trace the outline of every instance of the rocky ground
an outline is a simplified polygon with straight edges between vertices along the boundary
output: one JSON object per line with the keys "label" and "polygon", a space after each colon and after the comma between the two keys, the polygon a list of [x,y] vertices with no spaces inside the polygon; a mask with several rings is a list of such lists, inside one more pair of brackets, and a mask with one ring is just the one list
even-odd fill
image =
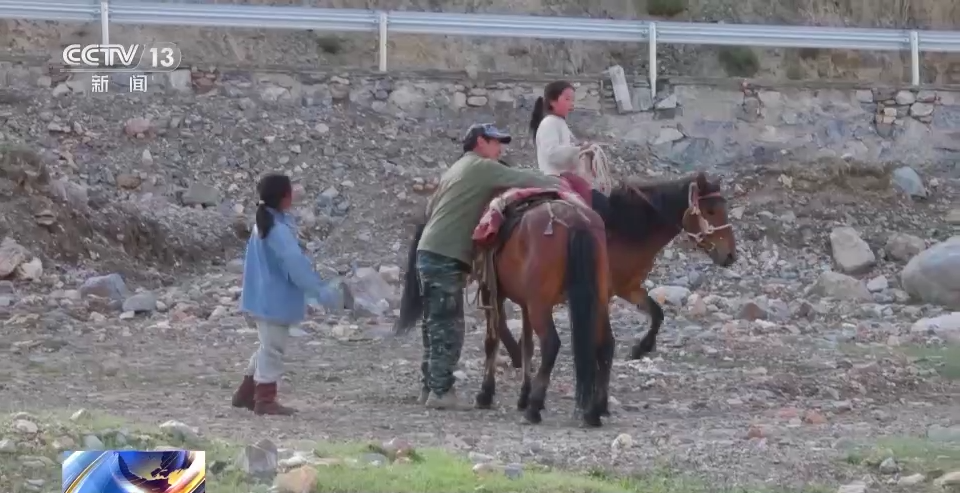
{"label": "rocky ground", "polygon": [[[776,162],[722,171],[742,259],[729,270],[715,267],[701,254],[679,244],[668,246],[650,280],[668,315],[655,358],[627,363],[624,350],[648,322],[631,307],[617,301],[613,321],[620,342],[612,387],[613,415],[600,430],[579,429],[566,419],[572,407],[571,361],[565,348],[556,371],[542,426],[524,425],[514,407],[519,381],[510,369],[501,373],[497,410],[456,413],[426,412],[415,404],[420,353],[419,337],[396,339],[388,334],[398,293],[398,270],[413,219],[437,175],[459,155],[454,139],[468,121],[396,118],[343,106],[282,106],[222,96],[140,95],[58,98],[26,92],[4,94],[0,175],[0,331],[1,410],[11,413],[72,412],[82,408],[143,423],[178,421],[234,443],[395,439],[530,467],[539,464],[603,474],[636,474],[665,468],[702,477],[715,487],[845,487],[844,491],[924,491],[953,483],[960,468],[960,365],[957,277],[958,179],[944,170],[869,166],[847,161]],[[292,418],[258,418],[227,405],[257,335],[237,310],[241,266],[238,260],[253,207],[255,178],[267,170],[284,170],[297,179],[301,237],[323,272],[347,275],[363,308],[350,316],[315,313],[295,333],[281,395],[302,413]],[[472,309],[458,386],[468,395],[480,387],[481,315]],[[1,476],[7,491],[55,491],[24,460],[9,460]],[[609,151],[620,174],[671,175],[672,168],[640,166],[636,148],[613,143]],[[21,415],[0,431],[0,452],[24,455],[34,441]],[[533,162],[528,148],[507,156],[516,163]],[[568,348],[564,312],[555,315]]]}

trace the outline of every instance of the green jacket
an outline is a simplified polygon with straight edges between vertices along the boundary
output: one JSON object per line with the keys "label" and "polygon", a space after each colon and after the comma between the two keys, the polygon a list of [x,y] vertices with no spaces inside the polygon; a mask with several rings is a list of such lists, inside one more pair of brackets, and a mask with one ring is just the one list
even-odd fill
{"label": "green jacket", "polygon": [[418,249],[453,258],[470,265],[472,261],[473,243],[472,234],[489,202],[498,193],[510,188],[544,187],[557,189],[562,184],[559,178],[545,175],[537,171],[506,167],[497,161],[484,158],[469,151],[450,167],[443,175],[428,208],[428,219]]}

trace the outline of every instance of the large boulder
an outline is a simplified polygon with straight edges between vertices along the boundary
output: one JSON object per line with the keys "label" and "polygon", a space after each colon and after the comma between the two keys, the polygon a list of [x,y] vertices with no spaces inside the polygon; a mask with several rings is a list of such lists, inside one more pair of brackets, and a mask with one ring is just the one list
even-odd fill
{"label": "large boulder", "polygon": [[920,253],[910,260],[904,268],[901,274],[901,285],[910,295],[926,303],[941,305],[953,309],[960,309],[960,236],[956,236],[944,242],[939,243]]}

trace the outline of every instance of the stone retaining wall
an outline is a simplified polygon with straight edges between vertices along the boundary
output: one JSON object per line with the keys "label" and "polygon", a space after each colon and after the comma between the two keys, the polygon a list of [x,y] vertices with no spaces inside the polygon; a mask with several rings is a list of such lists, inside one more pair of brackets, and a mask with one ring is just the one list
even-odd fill
{"label": "stone retaining wall", "polygon": [[[609,81],[577,81],[575,128],[581,137],[619,140],[648,147],[653,160],[683,167],[728,165],[748,161],[765,161],[789,154],[799,158],[844,157],[868,162],[895,161],[911,164],[956,163],[960,157],[960,93],[952,91],[877,89],[847,89],[761,88],[745,83],[736,89],[667,83],[656,99],[650,96],[648,88],[637,85],[632,91],[635,114],[617,114]],[[194,69],[150,76],[150,90],[210,96],[219,95],[237,99],[242,108],[254,99],[276,104],[312,106],[352,105],[384,114],[420,119],[449,121],[451,126],[492,119],[522,131],[533,102],[542,90],[544,81],[495,80],[472,74],[439,75],[429,78],[398,74],[230,73]],[[89,92],[89,77],[50,75],[39,69],[6,70],[7,86],[29,81],[64,97]],[[125,76],[113,78],[122,86]]]}

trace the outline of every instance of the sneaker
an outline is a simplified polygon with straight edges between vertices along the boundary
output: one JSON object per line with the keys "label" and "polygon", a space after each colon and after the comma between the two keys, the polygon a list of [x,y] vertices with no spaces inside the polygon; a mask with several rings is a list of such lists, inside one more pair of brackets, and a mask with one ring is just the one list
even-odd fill
{"label": "sneaker", "polygon": [[475,406],[462,402],[458,397],[455,390],[452,389],[441,396],[437,396],[434,392],[430,394],[425,403],[426,408],[445,410],[470,410]]}

